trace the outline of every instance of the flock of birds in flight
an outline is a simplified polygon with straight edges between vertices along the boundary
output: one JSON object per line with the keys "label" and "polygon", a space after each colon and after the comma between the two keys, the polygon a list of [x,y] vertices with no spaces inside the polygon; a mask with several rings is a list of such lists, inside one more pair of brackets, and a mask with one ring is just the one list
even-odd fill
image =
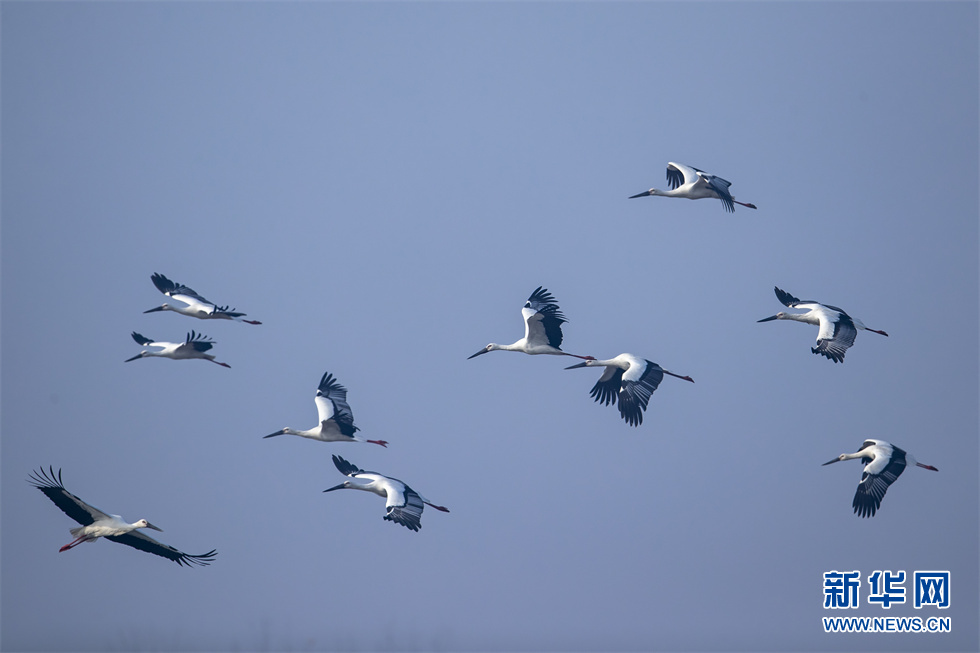
{"label": "flock of birds in flight", "polygon": [[[583,361],[567,368],[603,367],[602,374],[589,393],[601,405],[617,405],[622,418],[630,426],[640,426],[650,399],[666,375],[694,383],[693,378],[666,370],[658,364],[626,352],[607,360],[562,351],[562,324],[567,321],[553,295],[541,286],[532,292],[522,310],[525,329],[524,337],[509,345],[491,343],[470,356],[469,360],[493,351],[514,351],[532,355],[546,354],[577,357]],[[144,519],[131,523],[93,507],[65,489],[60,470],[35,470],[28,480],[80,526],[69,530],[76,539],[60,548],[60,552],[102,538],[170,559],[181,565],[207,565],[217,556],[216,549],[200,555],[189,555],[147,536],[140,529],[162,530]],[[857,458],[866,464],[852,504],[855,514],[863,517],[874,516],[888,487],[911,465],[938,472],[937,468],[917,462],[910,454],[884,440],[867,439],[857,452],[841,454],[823,465]],[[846,351],[854,344],[858,329],[888,336],[884,331],[869,328],[840,308],[810,300],[801,300],[776,286],[775,295],[785,307],[805,310],[804,314],[781,312],[758,321],[791,320],[818,326],[817,345],[810,351],[842,364]],[[386,519],[418,532],[425,504],[445,513],[449,509],[432,503],[402,481],[357,467],[338,455],[331,456],[335,466],[348,480],[326,490],[355,489],[371,492],[386,499]],[[319,424],[305,431],[285,427],[264,437],[292,435],[325,442],[365,442],[387,447],[386,440],[359,439],[345,388],[328,372],[322,375],[315,397]],[[671,162],[667,168],[668,191],[652,189],[629,197],[660,196],[691,199],[718,198],[727,212],[734,212],[736,204],[756,210],[756,205],[738,201],[728,192],[731,182],[693,167]],[[176,283],[156,272],[150,278],[159,291],[178,304],[166,303],[143,312],[171,311],[203,320],[230,320],[259,326],[262,322],[246,319],[246,314],[211,302],[187,286]],[[192,329],[183,342],[154,341],[134,331],[131,338],[146,348],[124,362],[150,357],[162,357],[174,360],[201,359],[229,368],[209,353],[215,342]]]}

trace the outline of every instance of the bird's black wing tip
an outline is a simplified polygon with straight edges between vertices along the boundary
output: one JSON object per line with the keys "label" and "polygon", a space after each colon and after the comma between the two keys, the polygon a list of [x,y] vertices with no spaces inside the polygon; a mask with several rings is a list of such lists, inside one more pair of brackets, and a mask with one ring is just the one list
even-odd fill
{"label": "bird's black wing tip", "polygon": [[819,345],[815,348],[811,348],[811,353],[818,355],[822,355],[836,363],[844,363],[844,353],[838,352],[823,348],[823,345]]}
{"label": "bird's black wing tip", "polygon": [[364,472],[362,470],[342,457],[336,454],[332,454],[332,459],[336,468],[343,474],[347,476],[352,476]]}
{"label": "bird's black wing tip", "polygon": [[337,391],[346,393],[347,389],[342,385],[337,380],[330,372],[325,372],[320,381],[318,388],[321,392]]}
{"label": "bird's black wing tip", "polygon": [[162,274],[154,272],[151,276],[151,280],[155,286],[160,292],[165,294],[174,290],[177,286],[174,282]]}
{"label": "bird's black wing tip", "polygon": [[527,301],[530,302],[539,302],[545,304],[556,304],[557,302],[552,293],[542,286],[538,286],[530,295]]}
{"label": "bird's black wing tip", "polygon": [[774,291],[779,301],[787,307],[791,307],[795,304],[800,303],[801,300],[789,293],[775,286],[774,287]]}
{"label": "bird's black wing tip", "polygon": [[863,518],[873,517],[876,513],[881,503],[869,496],[859,494],[855,496],[852,506],[856,515]]}
{"label": "bird's black wing tip", "polygon": [[217,555],[217,550],[212,550],[204,554],[197,555],[187,554],[182,554],[173,560],[180,566],[187,566],[189,567],[193,565],[202,566],[209,566],[215,559]]}
{"label": "bird's black wing tip", "polygon": [[61,467],[56,474],[51,466],[49,466],[50,473],[41,466],[36,470],[32,470],[27,482],[40,489],[53,488],[64,489],[63,483],[61,479]]}
{"label": "bird's black wing tip", "polygon": [[419,519],[412,519],[403,514],[395,516],[390,512],[382,518],[384,519],[403,526],[414,532],[418,532],[421,527],[421,523]]}

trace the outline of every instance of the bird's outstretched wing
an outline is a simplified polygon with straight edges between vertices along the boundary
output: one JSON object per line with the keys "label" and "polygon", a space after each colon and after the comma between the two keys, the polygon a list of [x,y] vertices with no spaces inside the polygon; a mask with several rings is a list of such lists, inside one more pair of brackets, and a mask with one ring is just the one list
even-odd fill
{"label": "bird's outstretched wing", "polygon": [[421,528],[421,516],[424,509],[424,503],[419,494],[406,485],[402,496],[398,496],[389,491],[388,502],[386,506],[387,511],[384,519],[398,523],[416,532]]}
{"label": "bird's outstretched wing", "polygon": [[329,372],[325,372],[321,379],[315,400],[318,410],[319,419],[321,423],[331,420],[335,422],[340,433],[351,438],[359,429],[354,425],[352,411],[347,401],[347,389],[336,381]]}
{"label": "bird's outstretched wing", "polygon": [[226,315],[230,317],[242,317],[248,314],[241,312],[237,312],[235,308],[229,309],[228,305],[223,306],[215,306],[212,314],[217,314]]}
{"label": "bird's outstretched wing", "polygon": [[152,273],[151,280],[160,292],[168,296],[173,297],[177,295],[184,295],[207,304],[211,304],[211,302],[200,295],[192,289],[184,285],[175,283],[162,274],[156,273]]}
{"label": "bird's outstretched wing", "polygon": [[874,516],[889,486],[897,480],[906,467],[906,456],[905,451],[893,446],[891,458],[887,466],[878,474],[865,471],[859,484],[852,503],[855,514],[864,517]]}
{"label": "bird's outstretched wing", "polygon": [[184,553],[171,546],[162,543],[138,531],[131,532],[115,536],[106,536],[106,539],[172,560],[182,566],[189,566],[193,564],[207,566],[217,555],[216,550],[212,550],[207,553],[199,555],[193,555]]}
{"label": "bird's outstretched wing", "polygon": [[107,519],[111,516],[88,504],[66,490],[63,485],[61,477],[61,468],[58,473],[53,472],[53,467],[49,467],[50,473],[41,468],[32,472],[29,482],[40,490],[60,509],[68,516],[83,526],[90,525],[98,519]]}
{"label": "bird's outstretched wing", "polygon": [[825,356],[835,362],[843,362],[846,350],[854,344],[857,334],[857,330],[851,318],[846,313],[840,312],[833,324],[833,333],[830,338],[830,322],[822,313],[820,317],[821,321],[817,339],[817,346],[811,349],[812,353]]}
{"label": "bird's outstretched wing", "polygon": [[697,174],[700,170],[684,164],[669,162],[667,167],[666,174],[668,185],[670,189],[674,190],[684,184],[696,182],[698,178]]}
{"label": "bird's outstretched wing", "polygon": [[561,325],[568,321],[560,311],[557,301],[549,291],[540,286],[529,296],[522,312],[525,319],[525,336],[528,342],[545,342],[554,348],[560,348],[563,338]]}
{"label": "bird's outstretched wing", "polygon": [[620,391],[622,378],[624,372],[621,368],[615,367],[605,367],[603,373],[591,390],[590,395],[597,402],[604,405],[615,404]]}
{"label": "bird's outstretched wing", "polygon": [[132,332],[131,336],[137,343],[144,346],[151,345],[154,341],[136,332]]}
{"label": "bird's outstretched wing", "polygon": [[339,472],[347,476],[353,476],[366,473],[372,473],[359,468],[338,455],[334,454],[332,457],[334,463]]}
{"label": "bird's outstretched wing", "polygon": [[774,287],[775,294],[781,303],[788,307],[793,308],[802,303],[816,303],[814,302],[802,302],[801,300],[787,292],[782,290],[778,287]]}
{"label": "bird's outstretched wing", "polygon": [[184,346],[189,346],[199,352],[205,352],[213,348],[214,341],[209,339],[209,337],[203,334],[199,334],[192,330],[187,335]]}
{"label": "bird's outstretched wing", "polygon": [[705,182],[710,187],[719,195],[719,199],[721,200],[726,211],[731,212],[735,212],[734,201],[729,190],[731,183],[724,179],[716,176],[707,174],[699,171],[699,174]]}
{"label": "bird's outstretched wing", "polygon": [[629,373],[632,369],[627,371],[623,376],[622,386],[619,393],[619,409],[622,417],[630,426],[639,426],[643,419],[643,413],[646,409],[651,395],[659,386],[664,377],[663,369],[656,363],[646,360],[646,366],[639,378],[634,380]]}

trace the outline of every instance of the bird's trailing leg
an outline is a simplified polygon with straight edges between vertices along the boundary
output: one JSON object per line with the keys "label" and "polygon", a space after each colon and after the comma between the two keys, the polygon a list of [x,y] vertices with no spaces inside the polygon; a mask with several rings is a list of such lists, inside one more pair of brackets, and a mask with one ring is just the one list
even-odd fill
{"label": "bird's trailing leg", "polygon": [[85,535],[83,535],[78,538],[72,542],[63,546],[59,550],[59,552],[63,552],[72,548],[90,539]]}
{"label": "bird's trailing leg", "polygon": [[884,336],[888,336],[888,335],[885,331],[872,329],[866,327],[865,329],[868,331],[876,333]]}
{"label": "bird's trailing leg", "polygon": [[388,442],[383,440],[365,440],[366,442],[376,444],[384,447],[387,448]]}
{"label": "bird's trailing leg", "polygon": [[423,501],[423,502],[433,508],[443,512],[450,512],[448,508],[436,505],[424,500]]}
{"label": "bird's trailing leg", "polygon": [[741,202],[733,199],[732,201],[740,205],[744,206],[748,208],[757,209],[757,208],[754,204]]}
{"label": "bird's trailing leg", "polygon": [[694,381],[691,377],[687,376],[684,376],[673,373],[666,370],[663,370],[664,373],[675,377],[681,379],[688,381],[693,383]]}
{"label": "bird's trailing leg", "polygon": [[930,465],[923,464],[918,462],[915,462],[916,466],[933,471],[939,471],[938,469]]}
{"label": "bird's trailing leg", "polygon": [[259,321],[253,320],[243,320],[243,322],[250,324],[256,325],[260,325],[263,324]]}

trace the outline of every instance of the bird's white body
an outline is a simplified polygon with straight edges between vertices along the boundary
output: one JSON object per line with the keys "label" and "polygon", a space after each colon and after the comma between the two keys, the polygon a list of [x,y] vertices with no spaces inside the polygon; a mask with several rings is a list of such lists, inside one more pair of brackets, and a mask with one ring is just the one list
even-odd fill
{"label": "bird's white body", "polygon": [[914,457],[898,447],[884,440],[868,439],[863,442],[860,449],[854,453],[844,453],[822,465],[827,465],[846,460],[859,459],[866,463],[852,505],[855,513],[862,517],[874,516],[889,486],[894,483],[908,466],[914,466],[934,471],[938,471],[935,467],[917,462]]}
{"label": "bird's white body", "polygon": [[143,519],[130,523],[125,522],[121,516],[108,514],[88,504],[66,490],[62,484],[60,470],[56,475],[50,467],[50,474],[41,469],[32,473],[29,482],[40,490],[67,515],[82,525],[69,530],[75,540],[61,547],[59,552],[64,552],[84,542],[92,542],[104,537],[113,541],[169,559],[181,565],[208,565],[217,554],[214,550],[202,555],[192,555],[183,553],[168,545],[160,543],[137,530],[147,528],[159,531],[163,530]]}
{"label": "bird's white body", "polygon": [[774,291],[780,302],[790,308],[805,309],[806,313],[791,313],[781,312],[758,321],[785,320],[796,321],[818,326],[817,347],[811,349],[812,353],[822,355],[835,362],[843,362],[845,351],[854,344],[858,330],[864,330],[887,336],[886,332],[866,327],[862,321],[849,315],[840,308],[809,300],[800,300],[775,286]]}
{"label": "bird's white body", "polygon": [[228,364],[216,361],[214,355],[207,353],[212,347],[214,342],[206,337],[193,331],[188,333],[185,342],[176,343],[161,341],[153,341],[136,332],[131,333],[133,339],[140,345],[160,348],[159,351],[143,350],[137,355],[123,362],[129,362],[140,358],[155,357],[161,357],[176,360],[199,359],[206,360],[230,368]]}
{"label": "bird's white body", "polygon": [[226,306],[219,306],[203,297],[187,286],[173,282],[162,274],[154,273],[150,278],[161,293],[181,303],[179,304],[166,303],[143,312],[147,313],[161,311],[172,311],[191,317],[199,319],[217,319],[232,320],[255,325],[262,324],[258,321],[244,319],[245,313],[238,312]]}
{"label": "bird's white body", "polygon": [[665,374],[693,382],[689,376],[682,376],[666,370],[657,364],[628,353],[623,353],[611,359],[599,360],[588,360],[565,369],[572,369],[584,367],[604,367],[603,374],[592,389],[590,395],[598,402],[607,405],[617,403],[622,417],[630,426],[637,426],[641,424],[651,395],[659,386]]}
{"label": "bird's white body", "polygon": [[317,426],[307,430],[297,430],[287,427],[265,436],[267,438],[285,434],[293,435],[324,442],[367,442],[387,447],[387,442],[382,440],[365,440],[354,435],[359,429],[353,423],[352,411],[347,401],[347,391],[345,387],[336,382],[330,373],[323,373],[315,398],[319,418]]}
{"label": "bird's white body", "polygon": [[124,521],[120,515],[104,515],[92,524],[69,529],[71,534],[79,539],[79,543],[87,541],[92,542],[102,537],[121,535],[142,528],[155,528],[145,518],[131,524]]}
{"label": "bird's white body", "polygon": [[398,523],[414,531],[418,531],[421,527],[420,520],[425,504],[443,512],[450,512],[447,508],[433,504],[402,481],[373,472],[362,470],[339,456],[333,455],[333,462],[341,473],[349,477],[348,481],[323,491],[328,492],[341,489],[355,489],[374,493],[386,499],[386,514],[383,519]]}
{"label": "bird's white body", "polygon": [[560,348],[563,338],[561,325],[567,321],[561,312],[555,299],[545,288],[539,287],[531,294],[522,310],[525,329],[525,336],[512,344],[491,343],[468,358],[472,358],[495,350],[520,352],[532,355],[554,355],[571,356],[588,360],[593,358],[589,356],[581,356],[562,351]]}
{"label": "bird's white body", "polygon": [[731,183],[720,177],[706,173],[696,168],[679,163],[669,162],[667,168],[667,180],[671,190],[662,190],[654,188],[630,197],[630,199],[647,196],[657,196],[692,199],[705,199],[709,198],[721,200],[726,211],[734,212],[734,204],[739,204],[753,209],[758,208],[753,204],[736,201],[729,191]]}

